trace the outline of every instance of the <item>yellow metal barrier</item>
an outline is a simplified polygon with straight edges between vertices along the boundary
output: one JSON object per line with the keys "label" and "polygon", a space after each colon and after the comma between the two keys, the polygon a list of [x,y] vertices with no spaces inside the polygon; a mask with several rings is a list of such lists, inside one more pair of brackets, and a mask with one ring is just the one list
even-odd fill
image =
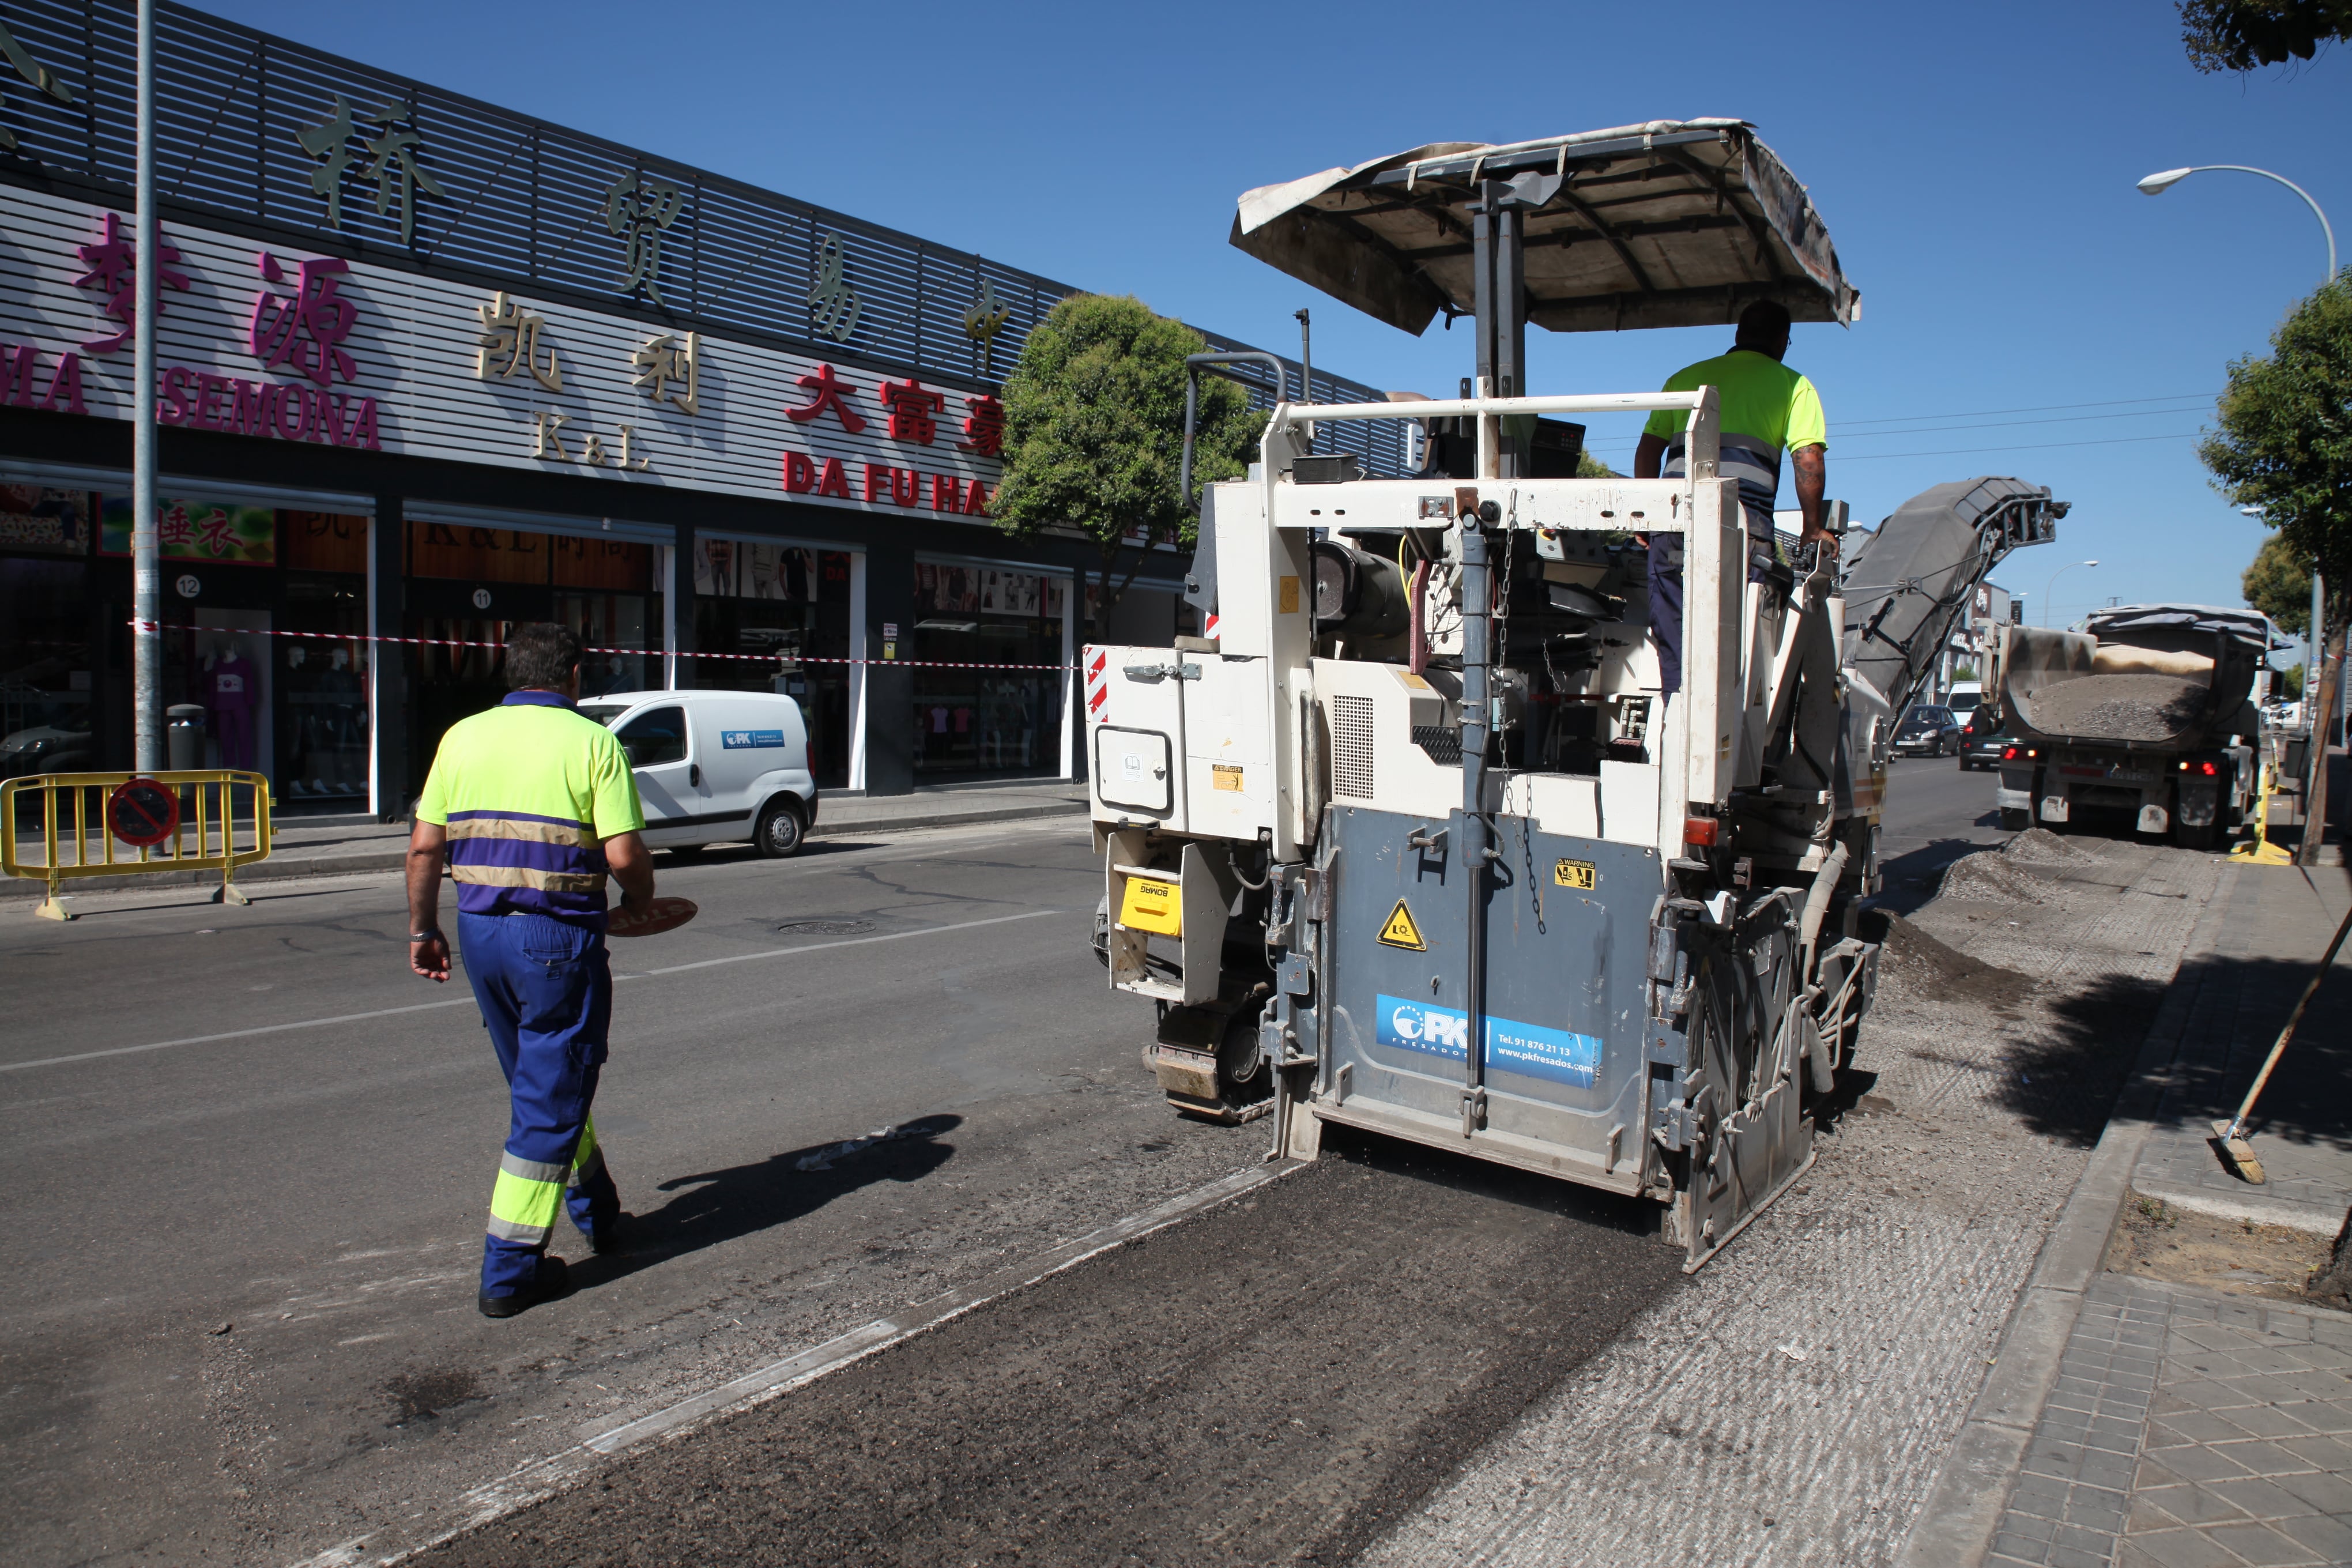
{"label": "yellow metal barrier", "polygon": [[2236,861],[2277,866],[2293,865],[2293,855],[2282,847],[2269,844],[2267,837],[2272,801],[2276,790],[2276,775],[2271,762],[2266,759],[2262,765],[2255,817],[2257,830],[2253,839],[2232,849],[2227,858]]}
{"label": "yellow metal barrier", "polygon": [[[69,879],[179,871],[218,869],[223,882],[215,901],[243,905],[251,901],[233,882],[236,868],[268,858],[274,833],[268,781],[258,773],[227,770],[194,770],[152,773],[88,773],[39,775],[0,783],[0,874],[46,880],[48,895],[36,913],[58,921],[75,918],[60,902],[62,885]],[[181,805],[180,823],[169,839],[151,848],[136,848],[115,838],[105,823],[105,803],[115,788],[135,777],[149,779],[173,791]],[[27,858],[19,820],[35,813],[29,795],[38,795],[39,859]]]}

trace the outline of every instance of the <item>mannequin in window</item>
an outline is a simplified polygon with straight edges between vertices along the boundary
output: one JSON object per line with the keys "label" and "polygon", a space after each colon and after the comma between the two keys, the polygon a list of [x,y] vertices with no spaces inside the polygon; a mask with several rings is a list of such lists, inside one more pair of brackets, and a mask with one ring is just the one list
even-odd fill
{"label": "mannequin in window", "polygon": [[255,762],[255,716],[259,699],[259,673],[231,642],[224,639],[216,643],[204,679],[204,690],[222,768],[250,771]]}

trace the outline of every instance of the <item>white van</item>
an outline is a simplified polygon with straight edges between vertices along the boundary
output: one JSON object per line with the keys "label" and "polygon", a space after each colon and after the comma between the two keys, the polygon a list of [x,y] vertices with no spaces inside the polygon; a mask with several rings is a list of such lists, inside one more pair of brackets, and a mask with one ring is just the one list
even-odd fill
{"label": "white van", "polygon": [[810,771],[808,739],[799,703],[782,694],[717,690],[614,692],[580,700],[579,711],[614,731],[630,757],[647,825],[643,837],[648,846],[686,849],[715,842],[751,842],[765,857],[782,858],[798,852],[817,816],[818,792]]}

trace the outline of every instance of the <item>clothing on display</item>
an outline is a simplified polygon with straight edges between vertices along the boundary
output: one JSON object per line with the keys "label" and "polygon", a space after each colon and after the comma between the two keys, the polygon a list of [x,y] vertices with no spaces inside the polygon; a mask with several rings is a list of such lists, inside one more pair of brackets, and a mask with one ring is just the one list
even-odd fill
{"label": "clothing on display", "polygon": [[255,765],[256,709],[259,700],[259,672],[231,646],[217,653],[208,663],[204,683],[212,730],[219,750],[220,765],[226,769],[250,770]]}

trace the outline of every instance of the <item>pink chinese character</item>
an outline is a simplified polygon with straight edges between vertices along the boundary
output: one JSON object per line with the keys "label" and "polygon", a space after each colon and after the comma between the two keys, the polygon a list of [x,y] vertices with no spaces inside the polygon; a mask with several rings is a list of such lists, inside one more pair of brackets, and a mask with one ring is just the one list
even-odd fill
{"label": "pink chinese character", "polygon": [[194,525],[184,505],[175,503],[162,513],[159,521],[159,546],[186,546],[194,542]]}
{"label": "pink chinese character", "polygon": [[983,395],[964,399],[973,413],[962,422],[967,439],[957,444],[959,448],[982,457],[994,458],[1001,456],[1004,425],[1004,407],[994,396]]}
{"label": "pink chinese character", "polygon": [[[74,279],[76,287],[97,287],[108,296],[102,312],[124,323],[112,336],[83,342],[83,351],[95,354],[110,353],[130,344],[135,331],[136,288],[136,241],[120,235],[120,215],[110,211],[105,215],[103,237],[96,243],[75,247],[87,271]],[[186,275],[163,264],[180,260],[179,250],[163,239],[159,227],[157,238],[159,295],[157,304],[159,316],[164,310],[160,285],[185,291],[191,286]]]}
{"label": "pink chinese character", "polygon": [[215,508],[209,512],[200,526],[201,541],[215,558],[223,555],[237,545],[229,516],[224,509]]}
{"label": "pink chinese character", "polygon": [[[284,296],[266,287],[257,293],[248,324],[248,349],[266,369],[286,364],[326,387],[340,374],[345,382],[356,381],[356,363],[340,345],[352,331],[358,314],[356,304],[339,294],[340,276],[349,271],[349,262],[334,257],[301,260],[295,293]],[[275,258],[265,250],[257,257],[259,274],[271,284],[285,282],[285,272]]]}
{"label": "pink chinese character", "polygon": [[856,386],[838,380],[833,364],[820,363],[817,373],[796,377],[798,384],[812,391],[812,401],[806,405],[783,410],[793,423],[804,423],[818,418],[829,408],[835,414],[842,426],[848,434],[856,435],[863,431],[866,421],[850,406],[846,395],[857,390]]}

